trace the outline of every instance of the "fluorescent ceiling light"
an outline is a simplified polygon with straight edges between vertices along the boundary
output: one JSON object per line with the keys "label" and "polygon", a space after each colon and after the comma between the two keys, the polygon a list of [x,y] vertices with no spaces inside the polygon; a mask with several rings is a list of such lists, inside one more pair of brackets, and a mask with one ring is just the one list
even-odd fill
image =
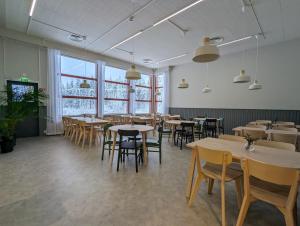
{"label": "fluorescent ceiling light", "polygon": [[187,53],[173,57],[161,60],[156,63],[159,63],[171,60],[183,57],[187,55]]}
{"label": "fluorescent ceiling light", "polygon": [[247,40],[255,36],[256,35],[252,35],[250,36],[249,36],[238,39],[232,41],[217,45],[217,47],[225,46],[228,45],[238,42],[245,40]]}
{"label": "fluorescent ceiling light", "polygon": [[140,35],[141,33],[142,35],[142,31],[139,31],[139,32],[133,35],[118,43],[111,47],[110,50],[114,49],[115,48],[128,41]]}
{"label": "fluorescent ceiling light", "polygon": [[32,0],[32,2],[30,10],[29,16],[32,17],[36,4],[37,0]]}
{"label": "fluorescent ceiling light", "polygon": [[166,21],[179,14],[187,10],[205,0],[198,0],[193,3],[174,13],[163,19],[154,24],[153,27],[154,27]]}

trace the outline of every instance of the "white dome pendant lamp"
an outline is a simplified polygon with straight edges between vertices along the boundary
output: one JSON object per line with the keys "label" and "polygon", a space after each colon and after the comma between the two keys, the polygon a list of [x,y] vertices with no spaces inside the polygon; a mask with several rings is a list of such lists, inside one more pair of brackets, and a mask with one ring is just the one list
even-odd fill
{"label": "white dome pendant lamp", "polygon": [[[202,93],[208,93],[212,91],[211,87],[210,89],[208,85],[207,85],[202,89]],[[208,64],[206,64],[206,77],[209,77],[208,76]],[[208,78],[204,78],[206,79]]]}
{"label": "white dome pendant lamp", "polygon": [[246,75],[245,70],[242,69],[240,72],[240,74],[234,77],[233,82],[234,83],[247,83],[251,81],[251,80],[250,76]]}
{"label": "white dome pendant lamp", "polygon": [[189,86],[189,85],[184,78],[183,80],[182,78],[180,85],[179,83],[178,88],[185,89],[183,88],[188,88]]}
{"label": "white dome pendant lamp", "polygon": [[218,50],[217,46],[211,44],[210,42],[210,38],[208,37],[204,37],[202,46],[201,46],[197,49],[193,58],[193,61],[199,63],[204,63],[211,62],[216,60],[220,57],[219,52],[219,48]]}
{"label": "white dome pendant lamp", "polygon": [[256,69],[255,78],[253,82],[249,87],[248,89],[251,90],[257,90],[262,89],[262,85],[260,84],[259,83],[257,79],[258,69],[258,35],[254,36],[256,37],[256,45],[257,43],[256,48],[257,46],[256,51]]}

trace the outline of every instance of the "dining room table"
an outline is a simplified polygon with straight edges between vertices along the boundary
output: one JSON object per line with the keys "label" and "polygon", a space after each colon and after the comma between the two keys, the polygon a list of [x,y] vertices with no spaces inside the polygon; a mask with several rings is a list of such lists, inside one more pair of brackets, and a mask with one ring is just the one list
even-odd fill
{"label": "dining room table", "polygon": [[144,125],[125,124],[123,125],[118,125],[112,126],[108,129],[111,131],[112,135],[113,142],[112,147],[112,154],[110,159],[111,165],[112,165],[114,157],[115,148],[116,146],[116,142],[119,129],[120,130],[127,130],[129,131],[136,130],[140,132],[142,136],[143,150],[145,161],[146,165],[148,160],[147,152],[147,148],[146,144],[147,138],[147,133],[154,130],[154,126]]}
{"label": "dining room table", "polygon": [[89,147],[91,147],[94,134],[94,131],[95,127],[102,126],[110,122],[107,120],[97,118],[93,117],[85,117],[79,116],[75,116],[70,118],[75,119],[78,121],[84,122],[85,124],[91,128],[90,132],[89,143]]}
{"label": "dining room table", "polygon": [[191,190],[193,185],[194,177],[198,172],[195,171],[200,169],[200,161],[199,157],[197,153],[197,147],[199,146],[210,149],[227,151],[231,153],[234,159],[239,161],[243,159],[251,159],[262,162],[266,164],[289,168],[300,169],[300,153],[298,152],[288,151],[276,148],[263,146],[255,145],[253,151],[245,150],[245,143],[238,142],[215,138],[203,138],[205,139],[198,140],[191,143],[187,144],[187,147],[192,149],[192,155],[188,172],[188,178],[186,192],[186,197],[188,201],[191,194]]}
{"label": "dining room table", "polygon": [[236,136],[242,136],[243,129],[244,130],[258,131],[262,131],[266,132],[267,130],[263,128],[252,127],[240,126],[238,127],[236,127],[232,129],[235,133]]}

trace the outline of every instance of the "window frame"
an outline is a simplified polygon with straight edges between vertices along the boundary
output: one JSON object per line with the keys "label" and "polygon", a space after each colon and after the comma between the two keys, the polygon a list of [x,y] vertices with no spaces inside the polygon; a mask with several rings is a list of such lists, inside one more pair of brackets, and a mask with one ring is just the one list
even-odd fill
{"label": "window frame", "polygon": [[163,76],[161,75],[158,74],[158,75],[153,76],[155,77],[154,81],[155,79],[154,84],[155,82],[155,89],[154,93],[155,97],[155,113],[159,113],[158,110],[158,103],[162,103],[164,101],[162,100],[158,100],[157,97],[159,96],[155,95],[158,88],[159,89],[164,89],[164,86],[157,86],[157,77],[159,76]]}
{"label": "window frame", "polygon": [[[81,79],[89,81],[95,81],[96,83],[96,96],[94,97],[81,96],[71,95],[62,95],[62,99],[81,99],[96,100],[96,113],[97,117],[99,113],[99,100],[98,81],[98,67],[97,63],[92,61],[81,58],[74,57],[66,55],[62,55],[59,57],[64,57],[71,58],[88,62],[96,64],[95,65],[95,72],[96,78],[80,76],[68,74],[62,73],[62,68],[60,64],[60,77],[66,77],[78,79]],[[67,116],[69,115],[65,115],[63,116]]]}
{"label": "window frame", "polygon": [[[127,99],[119,98],[106,98],[104,95],[103,100],[103,101],[107,100],[112,101],[122,101],[127,102],[127,112],[125,114],[129,114],[130,110],[130,95],[129,88],[131,84],[130,85],[130,80],[127,80],[127,82],[121,82],[110,80],[105,79],[105,73],[104,74],[104,80],[103,78],[104,84],[103,83],[104,90],[103,90],[105,93],[105,83],[109,83],[119,85],[123,85],[127,86]],[[105,113],[104,106],[103,109],[103,115],[118,115],[123,114],[125,113]],[[106,65],[103,67],[108,67],[115,68],[117,69],[126,71],[126,69],[109,65]],[[105,72],[105,68],[104,69]]]}
{"label": "window frame", "polygon": [[152,105],[153,101],[153,75],[143,74],[144,75],[148,76],[150,79],[150,86],[141,85],[135,84],[135,87],[145,88],[149,89],[150,93],[150,100],[137,100],[136,91],[135,94],[135,102],[140,102],[149,103],[150,106],[149,111],[150,112],[139,113],[142,114],[148,114],[152,113],[153,107]]}

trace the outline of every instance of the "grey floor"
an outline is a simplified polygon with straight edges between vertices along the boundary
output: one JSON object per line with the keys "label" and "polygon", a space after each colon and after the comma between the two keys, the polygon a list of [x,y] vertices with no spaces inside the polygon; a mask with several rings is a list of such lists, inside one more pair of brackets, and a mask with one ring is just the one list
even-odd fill
{"label": "grey floor", "polygon": [[[107,226],[146,225],[183,226],[188,225],[209,226],[220,225],[220,192],[218,183],[214,188],[214,195],[207,195],[205,183],[201,186],[201,190],[192,208],[188,207],[185,198],[186,176],[191,153],[188,149],[180,150],[165,140],[163,146],[163,160],[160,166],[157,153],[150,153],[148,166],[141,166],[139,174],[135,173],[134,162],[131,157],[117,174],[115,161],[112,169],[108,161],[108,153],[102,162],[100,158],[100,149],[82,150],[63,137],[40,137],[34,138],[19,139],[14,152],[0,155],[0,226],[7,226],[19,225],[24,226],[58,226],[62,225],[75,226],[90,226],[103,225]],[[285,225],[281,213],[271,206],[258,202],[250,206],[245,225],[262,226],[280,226]],[[229,225],[235,225],[238,212],[235,196],[234,186],[229,184],[226,188],[227,202],[227,217]]]}

